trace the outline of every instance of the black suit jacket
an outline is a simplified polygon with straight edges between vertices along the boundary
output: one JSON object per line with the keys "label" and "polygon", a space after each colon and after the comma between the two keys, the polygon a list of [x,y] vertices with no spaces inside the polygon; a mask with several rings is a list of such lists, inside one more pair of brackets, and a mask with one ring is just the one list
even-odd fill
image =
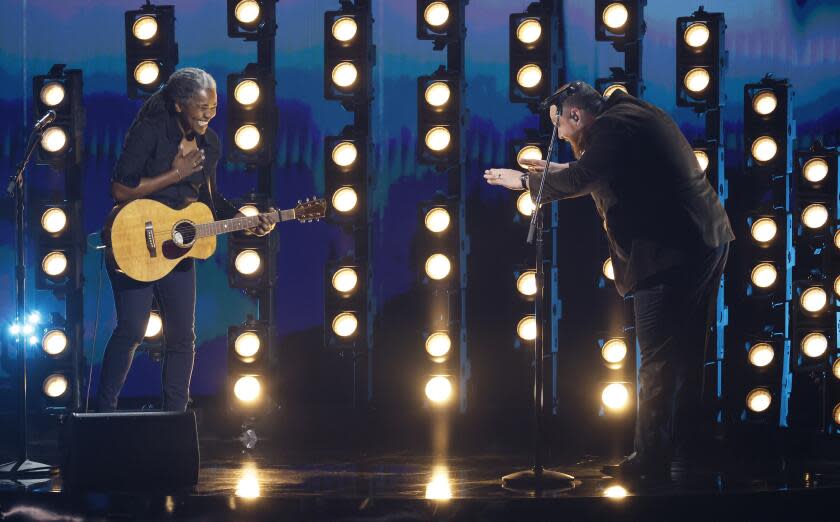
{"label": "black suit jacket", "polygon": [[[701,170],[691,147],[674,121],[661,109],[621,92],[616,92],[608,100],[605,108],[585,135],[585,151],[580,159],[564,171],[552,173],[546,179],[544,193],[546,201],[576,197],[591,194],[606,229],[615,275],[615,283],[620,295],[626,295],[661,273],[694,259],[700,254],[734,239],[729,220],[717,195]],[[540,175],[532,174],[529,181],[534,196]]]}

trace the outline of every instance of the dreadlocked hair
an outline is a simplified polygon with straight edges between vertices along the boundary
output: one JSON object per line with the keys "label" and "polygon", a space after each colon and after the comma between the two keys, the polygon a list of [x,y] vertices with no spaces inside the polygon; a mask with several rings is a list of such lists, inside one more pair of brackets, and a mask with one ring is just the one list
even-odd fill
{"label": "dreadlocked hair", "polygon": [[189,67],[176,70],[161,88],[145,101],[132,122],[129,132],[139,123],[145,119],[158,117],[165,114],[174,114],[176,102],[183,106],[200,91],[206,89],[216,89],[216,82],[212,76],[203,69]]}

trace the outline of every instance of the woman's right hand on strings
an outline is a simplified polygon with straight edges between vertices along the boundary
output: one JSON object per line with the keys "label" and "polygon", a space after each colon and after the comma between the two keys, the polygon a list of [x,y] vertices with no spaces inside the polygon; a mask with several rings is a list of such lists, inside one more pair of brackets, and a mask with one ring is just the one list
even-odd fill
{"label": "woman's right hand on strings", "polygon": [[198,149],[194,150],[184,156],[181,155],[180,148],[171,164],[172,169],[177,169],[179,173],[179,178],[181,179],[185,178],[194,173],[203,169],[205,158],[204,150]]}

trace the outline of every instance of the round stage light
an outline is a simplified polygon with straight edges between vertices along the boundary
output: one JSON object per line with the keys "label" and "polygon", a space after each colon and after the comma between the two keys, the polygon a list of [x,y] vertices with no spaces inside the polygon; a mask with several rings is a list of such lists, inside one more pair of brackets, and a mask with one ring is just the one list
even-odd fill
{"label": "round stage light", "polygon": [[626,86],[622,84],[617,83],[609,85],[604,91],[603,96],[608,99],[611,95],[617,91],[621,91],[627,94],[630,94]]}
{"label": "round stage light", "polygon": [[448,378],[444,376],[435,376],[428,381],[425,387],[425,396],[431,401],[435,403],[444,403],[450,400],[452,393],[452,385]]}
{"label": "round stage light", "polygon": [[451,91],[449,85],[445,82],[437,81],[432,83],[426,88],[424,96],[427,103],[434,107],[441,107],[447,104],[451,95]]}
{"label": "round stage light", "polygon": [[629,393],[627,387],[622,383],[611,383],[606,386],[602,392],[601,397],[603,405],[610,410],[620,410],[627,406],[629,399]]}
{"label": "round stage light", "polygon": [[148,41],[156,36],[158,29],[158,24],[155,18],[151,16],[142,16],[136,19],[132,27],[132,33],[137,40]]}
{"label": "round stage light", "polygon": [[338,292],[345,294],[351,292],[356,288],[358,281],[358,274],[354,268],[344,267],[337,270],[332,276],[331,283],[334,289]]}
{"label": "round stage light", "polygon": [[55,153],[62,151],[66,146],[68,141],[68,137],[64,129],[60,127],[48,127],[41,137],[41,146],[46,152]]}
{"label": "round stage light", "polygon": [[444,127],[434,127],[428,131],[425,137],[426,146],[432,151],[439,152],[444,150],[449,147],[451,138],[449,130]]}
{"label": "round stage light", "polygon": [[686,29],[684,33],[684,40],[687,45],[696,49],[702,47],[708,43],[710,36],[710,32],[708,28],[705,24],[696,22],[690,24]]}
{"label": "round stage light", "polygon": [[259,145],[261,138],[260,132],[256,126],[250,124],[246,124],[238,128],[235,133],[234,140],[235,143],[238,148],[244,151],[250,151],[254,149]]}
{"label": "round stage light", "polygon": [[442,2],[432,2],[424,9],[424,19],[427,24],[433,28],[440,28],[448,22],[450,13],[447,5]]}
{"label": "round stage light", "polygon": [[527,315],[521,319],[517,325],[517,335],[525,341],[532,341],[536,339],[537,333],[537,327],[536,320],[534,315]]}
{"label": "round stage light", "polygon": [[753,365],[759,367],[766,367],[774,360],[774,351],[771,345],[767,343],[755,343],[750,349],[748,355],[749,362]]}
{"label": "round stage light", "polygon": [[41,264],[43,272],[52,277],[56,277],[64,273],[68,265],[68,261],[64,253],[59,251],[54,251],[47,254],[43,259]]}
{"label": "round stage light", "polygon": [[517,154],[517,162],[522,169],[528,168],[523,163],[524,160],[542,160],[542,153],[541,149],[537,146],[531,145],[526,145],[519,150]]}
{"label": "round stage light", "polygon": [[342,213],[348,213],[355,209],[358,201],[358,197],[356,191],[351,187],[341,187],[333,194],[332,199],[333,208]]}
{"label": "round stage light", "polygon": [[754,159],[759,162],[767,162],[771,160],[776,156],[778,148],[775,140],[768,136],[761,136],[754,141],[751,147],[751,154]]}
{"label": "round stage light", "polygon": [[255,250],[251,249],[247,249],[237,253],[234,263],[235,268],[240,274],[248,276],[255,274],[259,269],[261,265],[261,255]]}
{"label": "round stage light", "polygon": [[840,276],[839,276],[835,279],[833,287],[834,291],[834,292],[838,299],[839,297],[840,299]]}
{"label": "round stage light", "polygon": [[701,171],[705,173],[708,167],[709,163],[709,159],[708,155],[706,151],[700,150],[694,150],[694,154],[699,165],[701,169]]}
{"label": "round stage light", "polygon": [[687,90],[694,94],[702,93],[708,86],[711,79],[708,71],[702,68],[693,68],[684,76],[684,85]]}
{"label": "round stage light", "polygon": [[426,486],[425,494],[425,498],[431,500],[448,500],[452,498],[452,489],[446,465],[436,465],[430,481]]}
{"label": "round stage light", "polygon": [[427,258],[425,265],[425,272],[430,279],[437,280],[441,280],[447,277],[451,271],[451,263],[448,257],[439,253],[435,253]]}
{"label": "round stage light", "polygon": [[434,358],[441,358],[447,355],[451,348],[451,340],[447,332],[435,332],[426,338],[425,349],[429,355]]}
{"label": "round stage light", "polygon": [[525,216],[531,216],[536,207],[532,199],[531,198],[530,191],[526,190],[519,195],[517,199],[517,209],[519,213]]}
{"label": "round stage light", "polygon": [[757,114],[765,116],[774,112],[778,104],[777,96],[771,90],[762,90],[755,94],[752,101],[752,108]]}
{"label": "round stage light", "polygon": [[358,28],[356,21],[351,17],[345,17],[347,16],[336,19],[332,26],[332,34],[335,39],[341,42],[349,42],[356,36]]}
{"label": "round stage light", "polygon": [[625,341],[620,338],[614,338],[607,341],[603,346],[601,350],[601,355],[605,362],[612,364],[621,363],[625,358],[627,354],[627,346]]}
{"label": "round stage light", "polygon": [[535,43],[541,38],[542,27],[538,19],[531,18],[521,21],[517,28],[516,33],[517,39],[522,43],[528,45]]}
{"label": "round stage light", "polygon": [[824,180],[828,173],[828,163],[822,158],[812,158],[805,163],[803,167],[803,175],[807,181],[814,183],[818,183]]}
{"label": "round stage light", "polygon": [[448,210],[442,207],[435,207],[428,211],[424,219],[425,226],[430,232],[439,233],[444,231],[449,227],[451,219]]}
{"label": "round stage light", "polygon": [[835,248],[840,249],[840,229],[839,229],[835,232],[834,237],[834,242]]}
{"label": "round stage light", "polygon": [[834,361],[834,362],[832,366],[832,372],[835,378],[836,378],[840,381],[840,358],[839,358]]}
{"label": "round stage light", "polygon": [[615,278],[614,270],[612,261],[610,256],[603,264],[602,267],[602,272],[605,277],[610,280],[614,280]]}
{"label": "round stage light", "polygon": [[516,77],[517,82],[523,89],[530,89],[539,85],[542,78],[542,70],[537,64],[526,64],[518,70]]}
{"label": "round stage light", "polygon": [[532,296],[537,293],[536,272],[535,270],[525,270],[517,279],[516,286],[518,291],[523,295],[528,296]]}
{"label": "round stage light", "polygon": [[64,375],[58,374],[53,374],[44,379],[42,388],[45,395],[51,398],[58,398],[65,394],[69,388],[69,381]]}
{"label": "round stage light", "polygon": [[775,238],[777,231],[777,226],[775,222],[772,218],[768,218],[760,218],[753,223],[751,227],[751,234],[754,240],[760,243],[767,243]]}
{"label": "round stage light", "polygon": [[765,388],[755,388],[748,393],[746,402],[749,409],[756,413],[761,413],[765,411],[770,407],[772,400],[772,396],[769,390]]}
{"label": "round stage light", "polygon": [[163,324],[162,323],[162,319],[159,313],[153,311],[150,313],[145,332],[144,337],[147,338],[153,338],[158,336],[162,331]]}
{"label": "round stage light", "polygon": [[628,11],[625,5],[620,3],[612,3],[605,8],[602,13],[602,19],[604,24],[613,31],[617,31],[623,28],[627,22],[629,15]]}
{"label": "round stage light", "polygon": [[356,146],[353,142],[346,141],[336,144],[332,151],[332,159],[335,164],[341,167],[348,167],[356,161],[358,153]]}
{"label": "round stage light", "polygon": [[41,225],[44,231],[51,234],[57,234],[61,232],[66,228],[67,222],[67,217],[65,213],[62,209],[53,207],[48,209],[42,214],[41,221]]}
{"label": "round stage light", "polygon": [[604,497],[609,498],[618,499],[622,499],[628,496],[628,491],[623,486],[619,485],[613,485],[605,488],[603,493]]}
{"label": "round stage light", "polygon": [[838,403],[834,408],[832,414],[832,418],[834,423],[840,425],[840,403]]}
{"label": "round stage light", "polygon": [[142,85],[150,85],[158,80],[160,73],[159,65],[155,61],[146,60],[137,65],[134,70],[134,78],[136,82]]}
{"label": "round stage light", "polygon": [[358,74],[356,67],[352,62],[341,62],[333,68],[331,77],[334,84],[339,87],[343,88],[347,88],[351,86],[356,82]]}
{"label": "round stage light", "polygon": [[50,107],[54,107],[60,104],[64,100],[65,94],[65,88],[60,82],[48,82],[41,88],[40,97],[42,103]]}
{"label": "round stage light", "polygon": [[240,24],[247,25],[251,25],[259,20],[261,13],[260,4],[254,0],[242,0],[235,6],[234,13],[235,18]]}
{"label": "round stage light", "polygon": [[828,341],[826,336],[820,332],[811,332],[803,338],[800,344],[802,352],[809,357],[814,358],[822,356],[826,351],[828,347]]}
{"label": "round stage light", "polygon": [[355,315],[351,312],[342,312],[335,316],[332,322],[332,329],[335,334],[340,337],[348,337],[356,333],[358,326],[358,321]]}
{"label": "round stage light", "polygon": [[751,273],[751,280],[758,288],[767,288],[773,285],[777,278],[777,271],[774,265],[770,263],[760,263],[754,267]]}
{"label": "round stage light", "polygon": [[824,205],[816,203],[807,206],[803,211],[801,217],[803,224],[810,229],[816,229],[825,225],[828,219],[828,210]]}
{"label": "round stage light", "polygon": [[239,357],[249,362],[250,362],[259,351],[261,347],[261,340],[258,334],[249,330],[238,335],[234,343],[234,347],[235,351]]}
{"label": "round stage light", "polygon": [[822,311],[826,307],[828,300],[826,292],[823,288],[817,287],[810,287],[804,291],[800,297],[800,303],[803,308],[809,312],[814,313]]}
{"label": "round stage light", "polygon": [[235,496],[239,498],[250,499],[259,498],[261,494],[259,481],[255,470],[246,470],[245,475],[238,480],[235,492]]}
{"label": "round stage light", "polygon": [[65,333],[60,330],[50,330],[42,338],[42,350],[49,355],[56,356],[64,352],[68,344],[68,340]]}
{"label": "round stage light", "polygon": [[259,215],[259,210],[256,206],[248,204],[249,205],[244,205],[237,210],[241,213],[247,217],[251,217]]}
{"label": "round stage light", "polygon": [[251,403],[255,401],[259,398],[261,391],[261,385],[259,380],[254,376],[242,376],[235,382],[234,389],[234,395],[240,402]]}
{"label": "round stage light", "polygon": [[250,79],[246,79],[239,82],[236,86],[234,92],[234,98],[240,105],[248,106],[252,105],[258,101],[260,94],[260,89],[259,84],[254,80]]}

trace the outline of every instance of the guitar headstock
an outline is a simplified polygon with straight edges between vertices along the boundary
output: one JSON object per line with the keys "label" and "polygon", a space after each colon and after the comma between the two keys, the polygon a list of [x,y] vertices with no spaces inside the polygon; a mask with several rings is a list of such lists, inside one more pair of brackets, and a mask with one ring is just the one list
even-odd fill
{"label": "guitar headstock", "polygon": [[303,201],[298,200],[298,204],[294,209],[296,219],[301,222],[309,222],[316,221],[324,217],[326,213],[327,204],[324,199],[317,199],[313,196],[310,200],[310,197]]}

